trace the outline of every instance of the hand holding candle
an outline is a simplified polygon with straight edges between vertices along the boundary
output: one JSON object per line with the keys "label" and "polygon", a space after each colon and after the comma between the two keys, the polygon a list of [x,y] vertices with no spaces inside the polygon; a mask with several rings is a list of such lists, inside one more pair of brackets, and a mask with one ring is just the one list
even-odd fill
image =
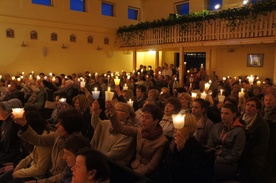
{"label": "hand holding candle", "polygon": [[22,118],[24,113],[24,108],[12,108],[12,113],[15,119],[16,118]]}

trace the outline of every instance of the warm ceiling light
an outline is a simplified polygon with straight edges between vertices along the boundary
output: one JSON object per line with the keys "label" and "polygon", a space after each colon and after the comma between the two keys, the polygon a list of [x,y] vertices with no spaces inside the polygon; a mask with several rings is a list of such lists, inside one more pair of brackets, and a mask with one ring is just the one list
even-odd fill
{"label": "warm ceiling light", "polygon": [[245,6],[249,1],[248,0],[244,0],[243,3]]}
{"label": "warm ceiling light", "polygon": [[154,54],[156,52],[153,50],[149,50],[148,53],[150,54]]}

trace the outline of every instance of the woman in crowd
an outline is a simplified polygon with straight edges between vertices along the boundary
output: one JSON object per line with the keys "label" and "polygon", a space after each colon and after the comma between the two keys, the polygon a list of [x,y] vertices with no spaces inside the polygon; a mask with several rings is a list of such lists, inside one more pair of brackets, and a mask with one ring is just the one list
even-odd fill
{"label": "woman in crowd", "polygon": [[[94,129],[95,129],[95,133],[91,141],[91,147],[101,152],[114,161],[123,165],[128,165],[133,157],[134,153],[134,138],[132,137],[117,133],[112,127],[110,120],[101,120],[99,117],[100,111],[100,107],[98,101],[94,101],[91,107],[91,111],[92,115],[91,124]],[[133,108],[128,104],[119,102],[115,104],[115,113],[119,122],[124,126],[133,126],[135,114]]]}
{"label": "woman in crowd", "polygon": [[241,118],[245,123],[246,143],[241,161],[240,175],[241,175],[242,182],[248,183],[252,183],[265,182],[262,180],[264,177],[263,172],[266,159],[268,145],[269,139],[269,127],[267,123],[261,116],[259,113],[262,107],[261,101],[257,97],[252,97],[247,99],[245,109],[245,114]]}
{"label": "woman in crowd", "polygon": [[172,121],[172,115],[175,114],[179,113],[179,112],[181,109],[181,104],[178,98],[172,97],[171,97],[166,100],[166,103],[164,111],[164,115],[161,121],[160,120],[160,125],[163,129],[163,131],[164,135],[168,138],[173,138],[173,133],[174,129]]}
{"label": "woman in crowd", "polygon": [[97,151],[92,149],[88,149],[84,148],[78,152],[75,165],[72,168],[73,175],[72,179],[72,183],[99,183],[99,182],[103,183],[107,183],[109,182],[110,172],[106,157],[101,153]]}
{"label": "woman in crowd", "polygon": [[90,102],[88,98],[83,94],[76,95],[73,99],[74,106],[77,111],[83,116],[84,121],[84,125],[82,130],[82,134],[87,138],[90,140],[92,139],[94,131],[90,124],[91,120],[90,107]]}
{"label": "woman in crowd", "polygon": [[57,130],[55,133],[46,134],[42,135],[38,135],[28,124],[26,118],[18,118],[14,119],[15,123],[20,125],[21,129],[18,134],[23,140],[31,144],[38,146],[48,146],[52,147],[51,157],[51,161],[52,165],[48,172],[44,175],[48,178],[44,179],[40,179],[36,182],[56,182],[56,178],[55,176],[62,172],[66,168],[66,163],[63,158],[63,152],[62,147],[65,141],[70,135],[75,134],[80,134],[80,132],[83,127],[83,118],[79,112],[75,109],[65,109],[59,113],[58,120],[59,121],[56,126]]}
{"label": "woman in crowd", "polygon": [[208,146],[215,149],[216,153],[216,156],[214,169],[215,181],[230,180],[235,179],[237,171],[238,166],[238,162],[242,154],[245,144],[246,137],[245,136],[245,132],[242,125],[237,117],[236,118],[237,110],[233,104],[227,103],[222,106],[221,111],[221,117],[222,121],[214,125],[208,140]]}
{"label": "woman in crowd", "polygon": [[[135,120],[134,118],[135,124],[134,122],[135,126],[137,126],[141,127],[142,126],[141,122],[142,124],[143,114],[143,108],[141,108],[136,111],[135,112]],[[148,105],[146,104],[158,105],[158,102],[151,98],[147,98],[143,106]]]}
{"label": "woman in crowd", "polygon": [[178,95],[178,99],[180,100],[181,104],[181,111],[178,113],[183,114],[188,113],[190,112],[190,108],[191,96],[187,93],[183,93],[185,92],[181,93]]}
{"label": "woman in crowd", "polygon": [[166,137],[164,136],[162,128],[159,123],[162,118],[163,114],[162,110],[157,106],[150,104],[143,106],[143,112],[142,127],[133,127],[124,125],[119,121],[119,117],[116,112],[115,108],[108,100],[106,103],[106,113],[109,117],[115,132],[118,132],[129,136],[136,137],[136,155],[134,159],[131,163],[131,168],[137,173],[143,175],[149,175],[154,172],[158,165],[162,156],[163,150],[165,145],[167,141]]}
{"label": "woman in crowd", "polygon": [[205,100],[201,99],[202,98],[198,98],[192,101],[192,113],[196,119],[197,121],[196,126],[197,124],[197,127],[194,135],[196,139],[200,142],[201,145],[207,145],[207,142],[214,124],[206,115],[207,104],[206,104]]}
{"label": "woman in crowd", "polygon": [[212,159],[207,156],[202,145],[195,139],[194,134],[197,128],[197,121],[192,114],[185,114],[185,124],[184,128],[180,129],[175,129],[174,134],[174,139],[172,140],[164,158],[164,161],[161,167],[161,171],[159,173],[157,178],[158,182],[162,182],[166,183],[168,182],[175,183],[184,182],[191,183],[202,182],[206,182],[210,183],[213,181],[212,166],[213,166]]}

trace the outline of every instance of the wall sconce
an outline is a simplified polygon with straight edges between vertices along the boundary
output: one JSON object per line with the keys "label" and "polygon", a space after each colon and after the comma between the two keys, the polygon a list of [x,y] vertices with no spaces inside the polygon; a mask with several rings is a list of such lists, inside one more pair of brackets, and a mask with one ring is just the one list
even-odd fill
{"label": "wall sconce", "polygon": [[98,51],[103,49],[98,45],[97,49]]}
{"label": "wall sconce", "polygon": [[68,48],[69,47],[64,44],[62,44],[61,48],[64,49]]}
{"label": "wall sconce", "polygon": [[23,47],[27,47],[29,45],[27,44],[23,41],[20,46]]}

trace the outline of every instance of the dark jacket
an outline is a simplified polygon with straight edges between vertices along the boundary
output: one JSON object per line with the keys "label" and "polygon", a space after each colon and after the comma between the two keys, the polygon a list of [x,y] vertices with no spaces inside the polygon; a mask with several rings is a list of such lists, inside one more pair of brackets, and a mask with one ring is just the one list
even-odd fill
{"label": "dark jacket", "polygon": [[258,114],[255,120],[251,126],[245,131],[246,133],[246,142],[243,154],[241,159],[240,172],[241,177],[242,181],[248,183],[261,182],[260,179],[262,177],[261,173],[264,167],[265,163],[269,139],[269,127],[266,121],[259,115]]}

